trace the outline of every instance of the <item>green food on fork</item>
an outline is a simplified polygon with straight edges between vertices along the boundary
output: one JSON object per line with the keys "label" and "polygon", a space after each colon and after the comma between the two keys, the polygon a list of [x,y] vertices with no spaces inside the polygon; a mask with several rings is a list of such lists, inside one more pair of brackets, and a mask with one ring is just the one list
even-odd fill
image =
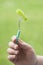
{"label": "green food on fork", "polygon": [[[19,23],[18,25],[19,27],[16,37],[16,42],[18,45],[18,38],[19,40],[21,30],[20,29],[20,21],[21,23],[23,17],[24,20],[27,20],[27,18],[22,10],[18,9],[17,8],[16,13],[20,16],[19,20],[18,24]],[[21,19],[21,17],[22,17],[22,18]]]}

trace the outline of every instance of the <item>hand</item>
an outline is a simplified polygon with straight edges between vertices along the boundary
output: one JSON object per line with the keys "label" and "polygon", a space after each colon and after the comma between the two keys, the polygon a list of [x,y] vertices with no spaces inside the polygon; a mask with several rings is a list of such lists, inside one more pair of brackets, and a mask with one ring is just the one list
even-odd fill
{"label": "hand", "polygon": [[14,35],[11,42],[9,42],[9,49],[8,47],[7,51],[9,55],[8,54],[8,59],[16,65],[36,65],[37,61],[37,58],[33,48],[31,48],[33,47],[29,45],[21,40],[18,40],[18,44],[16,44],[16,37]]}

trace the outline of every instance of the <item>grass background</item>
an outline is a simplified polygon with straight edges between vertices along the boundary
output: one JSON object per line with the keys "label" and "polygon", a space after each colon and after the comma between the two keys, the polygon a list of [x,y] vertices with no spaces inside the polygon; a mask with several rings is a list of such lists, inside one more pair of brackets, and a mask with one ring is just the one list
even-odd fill
{"label": "grass background", "polygon": [[43,0],[0,0],[0,65],[14,65],[12,63],[7,60],[7,55],[8,55],[6,51],[8,47],[8,43],[13,35],[16,35],[18,28],[18,17],[16,13],[16,9],[20,8],[21,9],[25,12],[28,18],[28,20],[26,23],[23,19],[23,22],[21,22],[21,31],[22,29],[21,35],[21,39],[28,43],[32,45],[36,52],[36,54],[41,55],[43,55]]}

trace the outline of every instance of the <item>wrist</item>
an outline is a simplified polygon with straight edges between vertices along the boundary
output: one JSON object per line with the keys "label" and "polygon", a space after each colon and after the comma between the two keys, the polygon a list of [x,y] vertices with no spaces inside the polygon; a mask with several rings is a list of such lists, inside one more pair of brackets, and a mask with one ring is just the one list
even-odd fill
{"label": "wrist", "polygon": [[39,56],[38,54],[37,59],[37,65],[43,65],[43,56]]}

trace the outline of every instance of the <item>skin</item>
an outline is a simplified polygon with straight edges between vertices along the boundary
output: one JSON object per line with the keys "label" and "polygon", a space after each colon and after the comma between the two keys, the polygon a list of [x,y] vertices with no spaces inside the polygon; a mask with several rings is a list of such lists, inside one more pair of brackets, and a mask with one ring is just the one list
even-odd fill
{"label": "skin", "polygon": [[18,40],[18,46],[16,43],[16,38],[17,37],[13,36],[11,41],[9,43],[9,48],[7,49],[8,55],[9,53],[8,58],[13,64],[18,65],[43,65],[43,56],[37,56],[35,53],[34,49],[32,48],[33,47],[21,40]]}

